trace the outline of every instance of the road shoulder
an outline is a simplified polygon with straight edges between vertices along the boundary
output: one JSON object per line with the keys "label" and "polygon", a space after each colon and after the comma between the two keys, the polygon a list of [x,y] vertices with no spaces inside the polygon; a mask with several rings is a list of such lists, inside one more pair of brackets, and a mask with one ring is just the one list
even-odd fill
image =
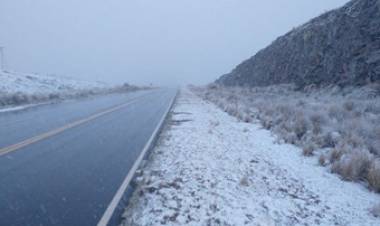
{"label": "road shoulder", "polygon": [[141,169],[141,174],[136,180],[137,186],[130,203],[124,214],[125,225],[281,225],[316,225],[380,225],[380,219],[373,217],[369,211],[379,200],[379,195],[369,192],[362,185],[342,181],[335,175],[330,174],[325,168],[318,166],[317,159],[303,157],[300,149],[292,145],[278,144],[275,137],[268,131],[261,128],[260,124],[240,122],[186,90],[182,90],[172,113],[171,119],[163,133],[146,166]]}

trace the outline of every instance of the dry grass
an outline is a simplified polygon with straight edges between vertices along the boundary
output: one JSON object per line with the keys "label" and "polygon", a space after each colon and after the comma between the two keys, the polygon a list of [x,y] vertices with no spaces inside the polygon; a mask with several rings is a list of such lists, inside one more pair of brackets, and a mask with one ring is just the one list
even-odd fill
{"label": "dry grass", "polygon": [[306,156],[312,156],[314,155],[315,147],[313,145],[309,145],[303,148],[303,155]]}
{"label": "dry grass", "polygon": [[321,166],[326,166],[327,164],[327,159],[325,155],[323,154],[322,153],[319,157],[318,161]]}
{"label": "dry grass", "polygon": [[[309,86],[303,90],[297,90],[291,85],[283,85],[251,88],[229,87],[222,87],[214,84],[207,87],[193,89],[203,98],[214,103],[228,113],[246,122],[251,122],[256,119],[260,121],[263,127],[272,131],[281,139],[288,143],[300,146],[303,150],[303,154],[307,156],[315,155],[319,156],[320,165],[330,166],[333,172],[340,174],[346,180],[363,180],[368,182],[372,188],[380,192],[380,167],[378,162],[374,163],[375,159],[380,157],[380,94],[379,89],[374,90],[375,85],[360,88],[348,87],[343,89],[338,87],[329,87],[317,89]],[[323,150],[323,155],[319,154],[320,150]]]}
{"label": "dry grass", "polygon": [[[373,161],[372,162],[368,171],[368,181],[371,186],[375,191],[380,192],[380,160],[378,159],[377,159]],[[380,215],[380,210],[379,213]]]}
{"label": "dry grass", "polygon": [[371,161],[371,157],[369,153],[365,151],[353,151],[349,153],[345,153],[340,159],[332,163],[332,171],[341,175],[343,179],[353,181],[365,180],[367,176]]}

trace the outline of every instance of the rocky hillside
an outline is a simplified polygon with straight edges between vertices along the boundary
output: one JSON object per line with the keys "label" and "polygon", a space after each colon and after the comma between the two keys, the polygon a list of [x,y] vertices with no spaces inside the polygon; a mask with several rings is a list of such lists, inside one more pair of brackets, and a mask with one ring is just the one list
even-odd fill
{"label": "rocky hillside", "polygon": [[216,82],[230,86],[262,86],[285,83],[294,83],[301,87],[309,84],[324,85],[332,84],[339,85],[360,85],[380,81],[380,0],[352,0],[341,8],[328,12],[293,30],[276,40],[272,44],[238,66],[230,73],[223,76]]}

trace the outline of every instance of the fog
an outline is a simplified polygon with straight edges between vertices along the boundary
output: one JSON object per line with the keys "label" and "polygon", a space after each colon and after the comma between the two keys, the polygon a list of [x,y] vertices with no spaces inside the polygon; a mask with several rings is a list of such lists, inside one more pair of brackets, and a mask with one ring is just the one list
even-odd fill
{"label": "fog", "polygon": [[137,84],[172,85],[188,83],[205,84],[228,72],[243,60],[249,57],[272,42],[275,38],[291,29],[328,10],[342,5],[348,0],[184,0],[79,0],[54,1],[50,0],[0,0],[0,46],[5,46],[6,69],[16,71],[63,75],[88,80],[107,81],[111,83],[126,82]]}

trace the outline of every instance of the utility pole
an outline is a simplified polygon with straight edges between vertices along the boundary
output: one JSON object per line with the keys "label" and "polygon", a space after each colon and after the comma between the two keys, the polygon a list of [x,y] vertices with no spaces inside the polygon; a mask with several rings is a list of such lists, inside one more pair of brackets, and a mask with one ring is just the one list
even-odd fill
{"label": "utility pole", "polygon": [[5,65],[4,52],[4,47],[1,47],[0,45],[0,71],[2,71],[2,73],[5,69]]}

